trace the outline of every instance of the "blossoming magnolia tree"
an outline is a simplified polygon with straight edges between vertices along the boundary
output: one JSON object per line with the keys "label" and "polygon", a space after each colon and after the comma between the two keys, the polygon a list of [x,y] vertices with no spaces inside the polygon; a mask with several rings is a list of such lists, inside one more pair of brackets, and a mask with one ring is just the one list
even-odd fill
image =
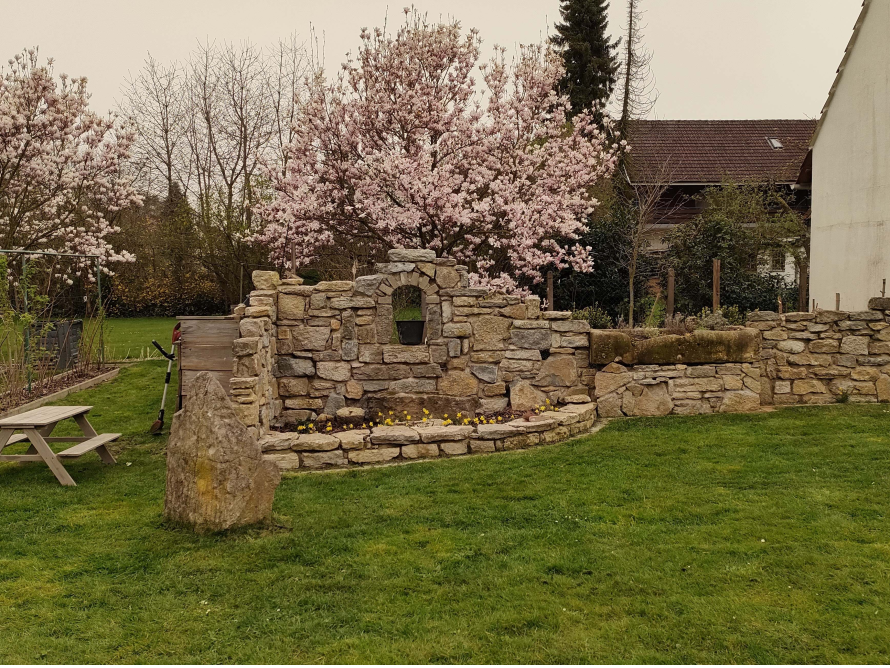
{"label": "blossoming magnolia tree", "polygon": [[112,117],[103,118],[89,110],[86,78],[70,79],[62,73],[58,84],[53,75],[52,59],[41,67],[36,50],[31,49],[9,60],[9,68],[0,79],[0,241],[4,249],[45,250],[99,255],[101,264],[132,259],[129,254],[112,248],[106,236],[117,230],[111,221],[124,208],[141,201],[123,170],[135,137],[133,131]]}
{"label": "blossoming magnolia tree", "polygon": [[261,209],[266,226],[256,235],[282,262],[291,263],[291,242],[296,241],[296,264],[304,265],[327,253],[363,255],[401,247],[423,247],[458,259],[471,266],[473,283],[512,290],[518,287],[514,277],[525,283],[541,281],[541,267],[592,269],[587,250],[576,244],[586,217],[599,203],[589,194],[593,185],[612,171],[619,147],[609,142],[586,109],[567,124],[568,99],[553,92],[563,70],[560,60],[547,46],[523,46],[513,63],[507,63],[503,49],[479,69],[485,86],[478,90],[473,74],[479,62],[481,42],[476,30],[462,36],[459,23],[431,24],[416,13],[406,10],[406,22],[394,37],[382,30],[362,31],[359,54],[344,65],[336,82],[326,84],[321,75],[300,115],[283,171],[269,170],[275,197]]}

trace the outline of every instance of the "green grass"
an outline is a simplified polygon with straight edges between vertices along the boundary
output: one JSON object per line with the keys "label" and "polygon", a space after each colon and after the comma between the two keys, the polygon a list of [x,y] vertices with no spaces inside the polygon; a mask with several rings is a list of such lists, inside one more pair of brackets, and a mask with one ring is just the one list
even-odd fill
{"label": "green grass", "polygon": [[595,435],[553,447],[389,468],[286,477],[275,495],[277,528],[201,538],[163,523],[163,442],[145,434],[160,396],[163,364],[149,361],[123,370],[118,381],[67,399],[96,405],[92,421],[99,430],[125,431],[118,466],[104,467],[93,454],[67,465],[79,487],[59,487],[44,465],[0,465],[0,662],[244,662],[386,662],[883,663],[890,661],[889,407],[854,405],[792,409],[754,416],[677,417],[618,421]]}
{"label": "green grass", "polygon": [[114,360],[160,358],[160,355],[150,342],[155,339],[169,351],[171,342],[172,330],[178,319],[172,318],[107,318],[105,336],[106,354],[107,359]]}

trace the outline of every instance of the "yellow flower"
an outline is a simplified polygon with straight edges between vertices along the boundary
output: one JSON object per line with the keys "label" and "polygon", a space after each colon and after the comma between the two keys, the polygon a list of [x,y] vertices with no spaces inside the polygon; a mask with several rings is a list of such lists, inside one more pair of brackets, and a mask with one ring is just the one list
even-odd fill
{"label": "yellow flower", "polygon": [[349,424],[348,426],[350,430],[353,429],[353,424]]}
{"label": "yellow flower", "polygon": [[306,429],[305,428],[305,426],[303,425],[301,425],[297,427],[298,431]]}
{"label": "yellow flower", "polygon": [[464,418],[464,425],[469,424],[470,421],[469,418]]}
{"label": "yellow flower", "polygon": [[328,424],[326,428],[327,431],[331,431],[332,429],[332,425]]}
{"label": "yellow flower", "polygon": [[423,412],[425,415],[429,415],[429,410],[425,408],[423,408]]}
{"label": "yellow flower", "polygon": [[546,410],[546,407],[542,405],[538,408],[542,411]]}
{"label": "yellow flower", "polygon": [[364,422],[362,425],[363,430],[364,429],[366,428],[366,424]]}
{"label": "yellow flower", "polygon": [[552,402],[548,399],[546,399],[546,404],[550,405],[549,404]]}
{"label": "yellow flower", "polygon": [[412,419],[410,415],[407,415],[406,418],[407,420],[411,420]]}
{"label": "yellow flower", "polygon": [[458,412],[456,416],[457,418],[461,418],[462,417],[462,413],[460,412]]}
{"label": "yellow flower", "polygon": [[448,414],[444,414],[443,418],[444,417],[446,419],[448,418]]}
{"label": "yellow flower", "polygon": [[309,429],[313,429],[315,424],[311,423],[308,425]]}
{"label": "yellow flower", "polygon": [[503,418],[500,416],[498,416],[497,419],[498,422],[501,422]]}
{"label": "yellow flower", "polygon": [[394,411],[390,411],[387,413],[391,416],[394,415]]}
{"label": "yellow flower", "polygon": [[428,419],[427,417],[423,417],[422,420],[425,424],[426,423]]}

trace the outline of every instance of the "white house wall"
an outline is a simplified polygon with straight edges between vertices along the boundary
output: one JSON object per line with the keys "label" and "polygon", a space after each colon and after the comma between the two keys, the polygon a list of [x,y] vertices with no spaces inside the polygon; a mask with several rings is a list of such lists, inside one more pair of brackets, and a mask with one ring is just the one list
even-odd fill
{"label": "white house wall", "polygon": [[835,293],[841,294],[841,308],[845,310],[866,310],[869,298],[879,296],[883,279],[890,279],[890,0],[872,0],[817,136],[813,151],[812,246],[810,292],[820,308],[835,309]]}

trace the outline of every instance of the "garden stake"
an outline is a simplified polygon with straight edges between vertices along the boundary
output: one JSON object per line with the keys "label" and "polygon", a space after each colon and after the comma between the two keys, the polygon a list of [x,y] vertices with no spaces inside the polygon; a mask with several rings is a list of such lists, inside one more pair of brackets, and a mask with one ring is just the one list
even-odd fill
{"label": "garden stake", "polygon": [[168,361],[168,365],[165,379],[165,383],[162,398],[161,407],[158,415],[158,419],[150,426],[149,434],[157,434],[162,431],[164,424],[164,419],[166,398],[171,376],[172,366],[175,356],[174,351],[168,354],[157,341],[153,340],[152,343]]}

